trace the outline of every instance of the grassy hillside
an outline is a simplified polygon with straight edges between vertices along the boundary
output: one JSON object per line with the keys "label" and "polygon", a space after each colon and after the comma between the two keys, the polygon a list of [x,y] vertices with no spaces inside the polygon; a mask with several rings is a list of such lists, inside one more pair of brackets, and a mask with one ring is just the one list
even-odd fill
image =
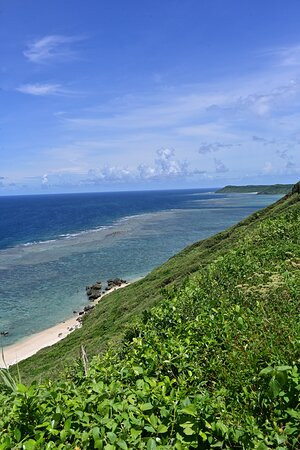
{"label": "grassy hillside", "polygon": [[270,215],[274,216],[289,207],[296,199],[292,196],[254,214],[238,224],[210,238],[196,243],[171,258],[164,264],[153,271],[143,279],[119,291],[114,292],[104,297],[100,304],[89,314],[84,317],[83,327],[71,334],[66,338],[53,346],[42,350],[32,357],[20,363],[19,368],[25,381],[38,380],[47,377],[56,377],[59,372],[74,361],[80,355],[80,345],[84,345],[89,357],[103,352],[107,347],[109,340],[118,341],[134,318],[163,298],[163,289],[173,285],[180,286],[189,275],[197,272],[217,257],[238,246],[240,238],[254,229],[260,221]]}
{"label": "grassy hillside", "polygon": [[215,192],[219,193],[257,193],[260,195],[284,195],[288,193],[293,189],[293,185],[289,184],[277,184],[273,185],[253,185],[239,186],[229,185]]}
{"label": "grassy hillside", "polygon": [[[84,343],[92,354],[91,342],[98,343],[100,350],[110,337],[118,336],[131,316],[160,299],[159,303],[141,315],[140,319],[130,326],[118,346],[89,361],[84,352],[80,363],[74,366],[58,380],[28,387],[8,379],[0,395],[0,449],[22,448],[27,449],[63,448],[78,449],[186,449],[195,448],[282,449],[299,448],[299,402],[300,378],[297,366],[299,361],[300,235],[300,183],[292,194],[219,235],[194,245],[172,258],[142,281],[107,297],[106,302],[119,324],[100,322],[107,327],[96,335],[97,324],[105,308],[88,317],[83,328],[87,341],[80,335],[74,346]],[[57,346],[47,353],[56,362],[61,360],[63,348],[71,348],[70,339],[67,347]],[[156,291],[165,284],[174,287],[160,294]],[[118,316],[123,309],[127,319]],[[188,279],[182,284],[182,278],[189,274]],[[45,355],[41,354],[41,361],[45,362]],[[127,311],[130,304],[135,309]]]}

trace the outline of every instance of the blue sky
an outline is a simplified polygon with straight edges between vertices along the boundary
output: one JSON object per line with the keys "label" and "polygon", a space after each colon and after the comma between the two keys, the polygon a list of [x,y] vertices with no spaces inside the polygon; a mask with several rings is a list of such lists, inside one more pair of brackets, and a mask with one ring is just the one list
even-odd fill
{"label": "blue sky", "polygon": [[67,192],[199,187],[212,187],[230,184],[297,182],[300,176],[300,2],[296,0],[242,0],[153,0],[149,1],[133,0],[53,0],[49,2],[37,0],[9,0],[0,3],[0,194]]}

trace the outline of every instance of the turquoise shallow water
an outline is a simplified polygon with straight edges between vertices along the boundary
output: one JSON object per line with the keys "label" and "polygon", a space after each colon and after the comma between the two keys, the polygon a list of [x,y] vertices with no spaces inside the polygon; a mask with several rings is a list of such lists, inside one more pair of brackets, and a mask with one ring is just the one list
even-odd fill
{"label": "turquoise shallow water", "polygon": [[189,190],[134,193],[90,194],[25,197],[0,197],[0,331],[7,330],[10,334],[6,337],[0,337],[2,347],[11,344],[30,334],[40,331],[72,316],[72,311],[83,307],[87,302],[85,286],[99,280],[103,281],[113,277],[121,277],[129,280],[142,276],[189,244],[214,234],[237,222],[246,216],[278,199],[274,196],[238,195],[220,195],[204,190]]}

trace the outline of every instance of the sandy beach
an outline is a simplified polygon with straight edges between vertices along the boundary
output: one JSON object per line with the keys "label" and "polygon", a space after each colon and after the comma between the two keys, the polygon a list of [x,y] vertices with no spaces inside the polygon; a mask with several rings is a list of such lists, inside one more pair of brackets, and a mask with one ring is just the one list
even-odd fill
{"label": "sandy beach", "polygon": [[[18,342],[9,346],[3,348],[3,353],[0,357],[0,368],[8,367],[21,361],[33,355],[43,348],[50,346],[65,338],[68,335],[77,329],[81,327],[81,323],[77,320],[80,316],[77,314],[71,318],[61,322],[54,326],[25,338]],[[105,295],[129,285],[129,282],[113,288],[108,291],[103,293],[99,298],[88,304],[96,305]]]}

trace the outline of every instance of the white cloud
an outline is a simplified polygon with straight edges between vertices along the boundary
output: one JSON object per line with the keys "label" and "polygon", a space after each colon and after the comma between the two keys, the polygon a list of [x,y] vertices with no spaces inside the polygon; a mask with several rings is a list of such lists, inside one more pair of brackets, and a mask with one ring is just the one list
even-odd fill
{"label": "white cloud", "polygon": [[263,172],[267,174],[273,173],[274,169],[272,162],[268,161],[266,162],[265,163],[263,167]]}
{"label": "white cloud", "polygon": [[81,184],[98,185],[105,183],[122,183],[146,181],[153,182],[153,181],[180,180],[186,177],[200,176],[206,174],[205,170],[194,169],[190,169],[187,162],[176,159],[174,149],[166,148],[162,148],[156,151],[156,157],[153,164],[140,164],[136,166],[113,166],[107,165],[100,169],[93,169],[88,171],[88,178],[84,177],[81,181]]}
{"label": "white cloud", "polygon": [[170,176],[181,174],[184,174],[187,170],[187,162],[181,162],[175,159],[175,152],[173,149],[163,148],[156,151],[157,157],[155,163],[157,175]]}
{"label": "white cloud", "polygon": [[42,179],[42,183],[43,185],[47,185],[49,183],[48,174],[44,174]]}
{"label": "white cloud", "polygon": [[16,89],[18,91],[24,94],[28,94],[38,96],[53,95],[57,95],[62,94],[65,92],[59,84],[44,84],[37,83],[33,84],[28,84],[22,85]]}
{"label": "white cloud", "polygon": [[275,108],[285,103],[289,99],[296,95],[295,94],[299,93],[299,84],[294,80],[289,80],[288,84],[275,86],[264,92],[260,92],[252,93],[245,97],[240,99],[240,106],[260,116],[264,116]]}
{"label": "white cloud", "polygon": [[[54,175],[60,180],[68,174],[72,182],[93,183],[141,182],[165,179],[175,180],[198,176],[210,176],[218,180],[233,176],[242,177],[245,172],[251,176],[267,177],[279,173],[295,172],[299,168],[300,74],[299,67],[291,64],[283,64],[277,53],[273,57],[273,66],[263,63],[263,68],[245,77],[222,79],[204,84],[165,86],[162,81],[154,91],[134,95],[130,93],[111,99],[106,103],[102,94],[95,90],[93,103],[87,104],[91,97],[87,97],[85,103],[87,107],[70,108],[68,104],[59,105],[56,117],[58,124],[57,131],[47,149],[46,145],[35,150],[37,157],[32,159],[31,169],[40,184],[46,161],[48,183],[52,184]],[[33,62],[47,62],[69,51],[74,38],[53,35],[44,37],[27,48],[26,57]],[[35,83],[19,86],[18,91],[36,96],[66,94],[60,84]],[[152,161],[152,148],[163,147]],[[200,160],[206,170],[197,169]],[[285,149],[289,149],[288,158],[285,158]],[[220,159],[213,160],[213,156],[220,156]],[[169,146],[176,148],[176,154]]]}
{"label": "white cloud", "polygon": [[47,35],[42,38],[35,41],[27,45],[27,49],[23,53],[26,58],[31,62],[36,63],[45,63],[51,60],[57,59],[61,60],[65,59],[69,59],[75,55],[74,51],[70,48],[70,44],[76,42],[83,40],[82,37],[58,35]]}

